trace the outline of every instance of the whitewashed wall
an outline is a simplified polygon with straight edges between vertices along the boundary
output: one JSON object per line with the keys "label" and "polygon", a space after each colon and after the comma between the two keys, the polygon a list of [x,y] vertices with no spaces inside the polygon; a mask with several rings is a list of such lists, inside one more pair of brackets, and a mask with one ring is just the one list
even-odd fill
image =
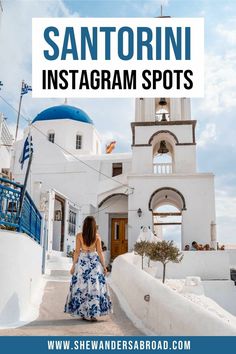
{"label": "whitewashed wall", "polygon": [[31,308],[30,307],[35,296],[41,284],[42,251],[42,247],[25,234],[18,233],[0,230],[0,282],[1,286],[0,307],[0,327],[13,325],[25,320]]}
{"label": "whitewashed wall", "polygon": [[[55,131],[55,142],[63,147],[67,150],[74,154],[96,154],[96,141],[98,144],[98,152],[102,151],[101,150],[101,143],[98,134],[96,133],[96,129],[94,125],[69,119],[57,120],[38,121],[33,124],[40,129],[47,136],[50,131]],[[76,134],[82,135],[82,149],[76,151]],[[34,136],[36,132],[38,136],[37,130],[32,127],[32,133]],[[42,134],[42,138],[45,139],[43,136]]]}
{"label": "whitewashed wall", "polygon": [[[223,251],[186,251],[181,253],[185,254],[182,262],[177,264],[171,263],[167,264],[166,269],[166,277],[172,279],[183,279],[188,276],[200,276],[202,280],[230,280],[230,270],[229,257],[227,253]],[[160,262],[152,263],[152,264],[156,269],[156,278],[162,278],[162,265]],[[140,257],[137,256],[139,260]]]}
{"label": "whitewashed wall", "polygon": [[204,281],[202,282],[204,289],[206,297],[207,296],[211,298],[215,301],[222,307],[229,312],[235,316],[236,316],[236,287],[233,281],[218,280],[216,281]]}
{"label": "whitewashed wall", "polygon": [[[116,258],[113,264],[111,280],[111,285],[119,298],[121,305],[129,317],[134,320],[139,327],[144,329],[146,334],[161,335],[182,335],[189,336],[206,335],[217,336],[236,335],[236,325],[218,317],[213,313],[201,307],[178,294],[159,281],[137,267],[133,263],[133,254],[126,254]],[[150,295],[150,302],[144,301],[144,295]]]}
{"label": "whitewashed wall", "polygon": [[230,266],[235,269],[236,269],[236,249],[229,249],[225,250],[229,256],[229,258]]}

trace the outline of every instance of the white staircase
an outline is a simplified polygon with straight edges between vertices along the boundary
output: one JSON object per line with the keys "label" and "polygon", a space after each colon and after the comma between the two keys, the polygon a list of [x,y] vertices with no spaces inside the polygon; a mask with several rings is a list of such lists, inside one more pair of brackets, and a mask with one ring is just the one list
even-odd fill
{"label": "white staircase", "polygon": [[44,277],[48,280],[53,281],[69,281],[70,279],[70,274],[69,272],[72,265],[72,258],[64,256],[63,252],[58,252],[54,251],[48,254],[47,255],[46,262],[45,273]]}

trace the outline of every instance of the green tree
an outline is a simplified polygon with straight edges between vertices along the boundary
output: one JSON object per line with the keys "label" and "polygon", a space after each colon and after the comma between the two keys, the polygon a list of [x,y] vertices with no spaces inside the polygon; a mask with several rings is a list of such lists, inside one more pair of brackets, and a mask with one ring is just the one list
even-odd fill
{"label": "green tree", "polygon": [[162,280],[163,284],[165,282],[166,270],[166,264],[170,262],[176,263],[180,263],[183,259],[183,255],[175,245],[174,247],[174,242],[172,241],[161,241],[163,242],[151,243],[145,254],[152,260],[161,262],[163,266],[163,276]]}
{"label": "green tree", "polygon": [[148,252],[149,246],[150,248],[150,243],[146,241],[139,241],[141,242],[136,242],[134,246],[134,252],[140,255],[142,259],[142,270],[143,268],[143,261],[144,257]]}

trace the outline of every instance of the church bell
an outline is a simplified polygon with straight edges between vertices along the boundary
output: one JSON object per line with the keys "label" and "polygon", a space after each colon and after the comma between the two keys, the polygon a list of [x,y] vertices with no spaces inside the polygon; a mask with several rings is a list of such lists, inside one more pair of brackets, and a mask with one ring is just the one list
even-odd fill
{"label": "church bell", "polygon": [[169,152],[168,147],[167,149],[166,143],[163,139],[160,143],[160,146],[158,150],[158,154],[164,154]]}
{"label": "church bell", "polygon": [[160,98],[159,104],[160,106],[164,106],[167,105],[167,102],[165,98]]}

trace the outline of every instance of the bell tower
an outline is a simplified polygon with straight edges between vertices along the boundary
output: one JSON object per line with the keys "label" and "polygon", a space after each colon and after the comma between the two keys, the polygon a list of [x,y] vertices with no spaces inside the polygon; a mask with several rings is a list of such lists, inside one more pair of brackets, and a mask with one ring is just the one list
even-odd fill
{"label": "bell tower", "polygon": [[137,98],[135,104],[135,122],[161,121],[163,117],[170,121],[179,120],[191,120],[191,107],[189,98]]}
{"label": "bell tower", "polygon": [[[191,119],[191,107],[189,98],[158,98],[136,98],[135,122],[131,123],[133,135],[133,170],[137,172],[146,172],[160,174],[160,171],[168,173],[196,173],[196,150],[195,131],[196,121]],[[144,164],[140,165],[139,160],[140,153],[144,153],[145,150],[146,158]],[[138,151],[136,161],[136,151]]]}
{"label": "bell tower", "polygon": [[[215,222],[214,174],[210,173],[198,173],[196,162],[196,138],[195,134],[196,122],[191,116],[191,106],[189,98],[157,98],[137,98],[135,104],[135,121],[131,123],[132,133],[132,170],[129,179],[130,186],[134,187],[134,192],[129,198],[129,219],[132,225],[131,238],[135,242],[143,225],[150,227],[153,231],[165,239],[165,228],[171,226],[179,228],[181,236],[181,249],[195,241],[199,243],[212,245],[216,241],[212,226]],[[143,211],[141,217],[136,219],[134,212],[135,208]],[[169,231],[169,239],[175,239],[175,235],[173,230],[173,237]]]}

